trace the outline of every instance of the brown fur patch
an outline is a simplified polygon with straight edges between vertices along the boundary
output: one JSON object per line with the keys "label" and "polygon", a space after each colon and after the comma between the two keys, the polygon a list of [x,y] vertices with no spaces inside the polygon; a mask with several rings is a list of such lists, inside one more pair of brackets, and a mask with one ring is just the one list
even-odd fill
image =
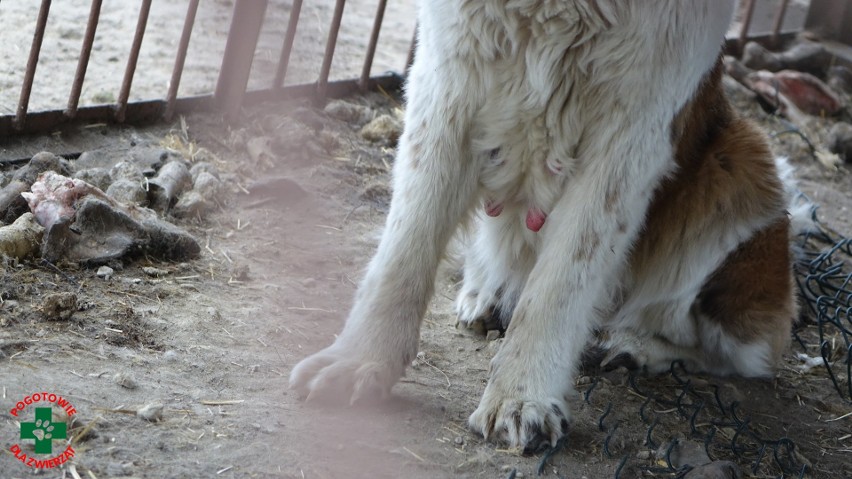
{"label": "brown fur patch", "polygon": [[648,213],[644,230],[633,249],[630,266],[634,281],[640,281],[662,268],[681,268],[672,258],[681,258],[696,243],[718,235],[713,232],[733,229],[737,224],[773,221],[740,245],[708,280],[699,298],[699,306],[711,321],[719,322],[727,333],[745,343],[759,339],[768,340],[776,357],[786,343],[796,308],[789,243],[789,221],[786,216],[783,190],[767,140],[759,129],[734,111],[725,97],[721,85],[721,64],[717,64],[694,97],[677,116],[672,124],[677,171],[657,188]]}
{"label": "brown fur patch", "polygon": [[632,267],[641,276],[641,271],[662,267],[693,242],[703,239],[708,232],[731,227],[735,224],[754,218],[770,218],[783,216],[785,209],[783,191],[766,138],[756,126],[736,114],[725,98],[721,86],[721,65],[710,73],[692,101],[687,104],[674,121],[672,129],[682,131],[675,145],[675,160],[678,168],[674,175],[662,181],[656,191],[648,212],[644,230],[633,250]]}
{"label": "brown fur patch", "polygon": [[700,309],[711,321],[718,322],[726,333],[745,343],[767,339],[775,355],[779,355],[789,340],[789,334],[797,309],[795,298],[789,238],[789,219],[783,218],[755,234],[749,241],[743,243],[712,276],[702,289],[698,302]]}

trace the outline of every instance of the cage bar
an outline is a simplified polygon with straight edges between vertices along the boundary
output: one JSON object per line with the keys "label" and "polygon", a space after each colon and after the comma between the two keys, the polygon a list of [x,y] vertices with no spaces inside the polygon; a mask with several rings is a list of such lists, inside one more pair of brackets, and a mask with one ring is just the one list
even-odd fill
{"label": "cage bar", "polygon": [[777,47],[780,43],[780,33],[786,13],[789,2],[789,0],[781,0],[779,7],[777,9],[770,41],[773,47]]}
{"label": "cage bar", "polygon": [[152,0],[143,0],[138,18],[137,25],[127,64],[116,107],[115,117],[116,121],[121,122],[125,120],[126,109],[128,100],[142,42],[146,28]]}
{"label": "cage bar", "polygon": [[316,100],[320,102],[324,101],[327,95],[327,88],[329,75],[343,14],[345,4],[345,0],[337,0],[334,11],[327,42],[317,87]]}
{"label": "cage bar", "polygon": [[36,27],[33,38],[32,45],[30,50],[18,106],[16,111],[15,124],[17,129],[22,129],[25,122],[33,83],[48,17],[51,4],[51,0],[42,0],[37,20]]}
{"label": "cage bar", "polygon": [[165,120],[171,119],[174,113],[175,106],[180,82],[184,67],[191,35],[193,29],[199,3],[199,0],[190,0],[187,11],[176,57],[175,63],[170,81],[166,99],[167,106],[164,115]]}
{"label": "cage bar", "polygon": [[361,85],[362,90],[366,90],[368,83],[380,33],[385,11],[386,10],[387,0],[379,0],[372,30],[361,75],[359,84]]}
{"label": "cage bar", "polygon": [[297,27],[300,17],[302,4],[302,0],[294,0],[289,17],[288,25],[278,64],[272,86],[273,89],[281,88],[283,86],[287,71],[292,50],[294,44]]}
{"label": "cage bar", "polygon": [[97,28],[102,4],[102,0],[92,0],[92,2],[77,67],[65,113],[70,118],[74,118],[76,114],[83,85],[85,78]]}
{"label": "cage bar", "polygon": [[741,53],[748,39],[748,35],[753,17],[756,4],[756,0],[745,0],[745,14],[742,23],[738,39],[738,47]]}

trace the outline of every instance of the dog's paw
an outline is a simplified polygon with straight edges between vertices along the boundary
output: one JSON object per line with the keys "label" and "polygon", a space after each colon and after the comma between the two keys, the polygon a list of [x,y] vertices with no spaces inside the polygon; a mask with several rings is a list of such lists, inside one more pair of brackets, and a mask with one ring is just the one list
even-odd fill
{"label": "dog's paw", "polygon": [[495,295],[485,292],[471,291],[467,291],[463,289],[458,296],[456,303],[457,322],[455,327],[460,328],[470,329],[483,334],[490,330],[501,329],[500,319],[495,306],[497,299]]}
{"label": "dog's paw", "polygon": [[388,396],[391,388],[401,376],[405,366],[361,357],[356,351],[347,351],[343,348],[333,345],[301,361],[292,371],[290,377],[290,388],[306,398],[306,401],[315,401],[336,404],[351,404],[371,402],[384,399]]}
{"label": "dog's paw", "polygon": [[525,455],[535,454],[555,446],[558,440],[568,432],[569,425],[567,405],[563,399],[552,398],[539,400],[525,399],[486,392],[479,406],[469,419],[469,427],[482,435],[487,440],[494,440],[503,442],[514,448],[521,449]]}

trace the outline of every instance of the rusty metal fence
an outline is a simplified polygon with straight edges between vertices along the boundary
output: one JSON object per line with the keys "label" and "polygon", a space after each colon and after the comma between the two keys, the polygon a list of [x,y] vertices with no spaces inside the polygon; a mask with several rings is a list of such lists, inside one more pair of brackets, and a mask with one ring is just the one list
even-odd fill
{"label": "rusty metal fence", "polygon": [[[200,2],[189,0],[167,90],[161,99],[129,102],[140,50],[147,27],[152,0],[140,0],[136,27],[118,95],[112,104],[79,107],[80,95],[84,84],[101,12],[102,0],[92,0],[86,25],[76,26],[84,30],[79,58],[67,105],[36,112],[30,112],[29,105],[46,26],[50,20],[51,0],[41,0],[15,115],[0,116],[0,135],[46,132],[70,121],[136,123],[170,119],[177,113],[202,109],[220,111],[233,121],[238,115],[241,107],[254,102],[297,97],[309,97],[321,101],[328,97],[337,97],[371,89],[378,85],[388,88],[398,87],[403,79],[400,74],[371,75],[375,53],[380,48],[379,41],[388,0],[379,0],[370,32],[360,77],[337,81],[328,81],[344,11],[346,0],[324,0],[335,4],[316,82],[283,86],[296,44],[296,34],[301,19],[303,0],[292,0],[285,34],[282,39],[277,66],[266,88],[249,91],[247,87],[259,33],[270,0],[235,0],[227,39],[215,91],[198,96],[178,97],[178,91]],[[814,28],[827,37],[851,41],[852,30],[843,26],[852,23],[852,1],[841,0],[742,0],[739,10],[739,28],[729,33],[728,44],[729,51],[738,51],[745,42],[753,39],[774,45],[805,28]],[[404,72],[406,65],[399,65],[399,71]],[[4,11],[0,5],[0,23]]]}
{"label": "rusty metal fence", "polygon": [[[345,0],[336,0],[318,78],[314,83],[283,86],[294,48],[303,4],[303,0],[293,0],[275,74],[269,80],[267,88],[248,91],[248,82],[259,34],[270,0],[235,0],[234,7],[215,91],[199,96],[179,97],[178,92],[200,1],[189,0],[167,91],[162,99],[129,102],[130,94],[153,0],[140,0],[136,27],[118,95],[114,104],[78,107],[94,43],[103,1],[92,0],[87,23],[78,27],[84,30],[80,54],[67,105],[37,112],[30,112],[29,104],[46,28],[50,19],[52,0],[41,0],[16,110],[13,115],[0,116],[0,135],[5,136],[20,134],[45,132],[72,121],[88,122],[142,123],[172,118],[175,114],[195,110],[214,110],[223,112],[229,119],[235,119],[243,105],[270,100],[307,97],[322,101],[327,97],[337,97],[372,89],[379,85],[389,90],[401,86],[402,78],[399,74],[371,75],[376,50],[388,0],[380,0],[374,17],[360,78],[338,81],[329,80],[335,50],[344,12]],[[398,71],[404,71],[406,65],[401,64]],[[0,5],[0,23],[3,13]]]}

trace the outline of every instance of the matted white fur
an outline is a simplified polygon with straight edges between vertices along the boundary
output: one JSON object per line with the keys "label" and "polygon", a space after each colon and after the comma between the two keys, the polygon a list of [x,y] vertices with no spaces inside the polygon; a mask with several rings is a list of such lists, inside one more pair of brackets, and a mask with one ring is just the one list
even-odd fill
{"label": "matted white fur", "polygon": [[[387,393],[417,352],[420,323],[434,289],[435,271],[456,226],[486,210],[494,217],[477,220],[477,231],[465,258],[465,282],[457,303],[460,321],[470,323],[494,306],[498,296],[513,307],[512,326],[503,345],[492,361],[491,378],[470,423],[473,428],[529,450],[554,442],[566,431],[573,372],[599,318],[596,306],[610,303],[613,285],[622,283],[625,262],[659,180],[674,168],[670,125],[716,60],[734,7],[734,0],[431,0],[421,2],[417,52],[408,83],[405,128],[394,167],[393,200],[381,242],[360,286],[344,330],[332,345],[299,363],[291,374],[291,385],[312,395],[344,395],[355,401],[367,395]],[[690,271],[664,275],[665,285],[629,285],[636,293],[616,320],[630,326],[642,309],[658,307],[664,318],[689,317],[687,300],[658,304],[664,288],[674,287],[693,300],[702,280],[740,242],[770,217],[723,232],[695,249]],[[685,342],[699,334],[686,321],[663,322],[653,327]],[[746,363],[762,352],[742,351]]]}

